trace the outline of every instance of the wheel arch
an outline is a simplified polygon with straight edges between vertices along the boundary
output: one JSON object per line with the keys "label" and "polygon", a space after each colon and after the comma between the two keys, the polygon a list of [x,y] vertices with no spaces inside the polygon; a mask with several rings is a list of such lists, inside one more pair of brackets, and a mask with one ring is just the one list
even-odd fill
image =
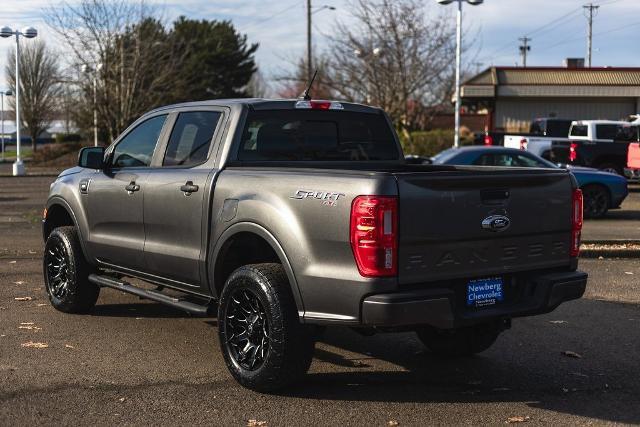
{"label": "wheel arch", "polygon": [[83,254],[88,261],[90,259],[86,249],[82,231],[78,224],[76,216],[73,210],[64,198],[53,196],[47,202],[46,207],[47,211],[46,218],[43,219],[42,227],[43,239],[45,243],[52,230],[60,226],[74,226],[77,232]]}
{"label": "wheel arch", "polygon": [[[293,269],[281,244],[271,232],[261,225],[250,222],[239,222],[226,229],[220,236],[213,247],[209,258],[208,279],[211,295],[218,298],[228,275],[240,265],[235,266],[239,261],[223,267],[224,262],[229,260],[230,250],[239,239],[246,239],[250,242],[255,243],[262,242],[267,245],[277,259],[270,259],[271,254],[264,254],[265,258],[262,262],[279,262],[283,267],[287,276],[299,315],[302,319],[304,312],[304,307],[300,290]],[[240,260],[252,258],[249,254],[243,254]],[[252,241],[250,239],[257,239]]]}

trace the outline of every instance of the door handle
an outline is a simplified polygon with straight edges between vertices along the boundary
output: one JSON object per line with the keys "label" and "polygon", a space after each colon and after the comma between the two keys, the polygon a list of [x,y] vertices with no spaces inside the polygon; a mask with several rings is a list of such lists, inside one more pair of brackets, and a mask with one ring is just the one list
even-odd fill
{"label": "door handle", "polygon": [[199,187],[198,185],[194,185],[192,181],[187,181],[186,184],[182,185],[180,189],[185,195],[189,195],[194,192],[198,192]]}
{"label": "door handle", "polygon": [[132,181],[125,187],[126,191],[130,194],[134,194],[132,193],[140,190],[140,186],[135,183],[135,181]]}

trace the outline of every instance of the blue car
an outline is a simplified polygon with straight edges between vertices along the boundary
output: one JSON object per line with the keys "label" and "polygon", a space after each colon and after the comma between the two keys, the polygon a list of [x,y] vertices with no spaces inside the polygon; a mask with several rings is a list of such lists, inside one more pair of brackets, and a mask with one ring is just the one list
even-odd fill
{"label": "blue car", "polygon": [[[584,214],[586,218],[602,218],[611,209],[619,207],[628,194],[627,180],[619,175],[585,167],[567,166],[561,166],[571,171],[583,192],[584,198]],[[534,167],[543,168],[557,168],[562,167],[526,151],[511,148],[484,146],[465,147],[448,149],[431,158],[432,164],[495,166]]]}

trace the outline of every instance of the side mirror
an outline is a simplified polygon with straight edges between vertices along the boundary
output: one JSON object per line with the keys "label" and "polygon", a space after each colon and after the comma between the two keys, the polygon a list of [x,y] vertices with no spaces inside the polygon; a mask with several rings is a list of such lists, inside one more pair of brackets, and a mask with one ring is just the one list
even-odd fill
{"label": "side mirror", "polygon": [[104,169],[104,155],[105,151],[104,147],[85,147],[80,150],[78,160],[78,166],[85,168],[96,169]]}

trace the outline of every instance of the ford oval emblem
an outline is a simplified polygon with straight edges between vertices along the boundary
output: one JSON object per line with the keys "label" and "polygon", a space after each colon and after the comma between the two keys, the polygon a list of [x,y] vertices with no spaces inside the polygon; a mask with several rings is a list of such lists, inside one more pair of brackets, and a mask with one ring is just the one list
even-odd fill
{"label": "ford oval emblem", "polygon": [[511,221],[507,216],[501,215],[492,215],[482,220],[482,228],[489,231],[497,232],[501,232],[506,230],[510,225]]}

